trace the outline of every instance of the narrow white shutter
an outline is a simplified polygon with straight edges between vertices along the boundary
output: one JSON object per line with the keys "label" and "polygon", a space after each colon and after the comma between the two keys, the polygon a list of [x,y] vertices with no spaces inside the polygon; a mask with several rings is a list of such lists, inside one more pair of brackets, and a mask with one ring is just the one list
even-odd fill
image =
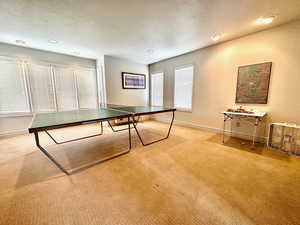
{"label": "narrow white shutter", "polygon": [[96,71],[95,69],[87,68],[80,68],[78,69],[77,69],[75,73],[76,73],[77,84],[78,92],[79,106],[81,109],[92,108],[97,108],[98,104],[97,103],[97,86],[96,75]]}
{"label": "narrow white shutter", "polygon": [[176,69],[175,70],[175,74],[174,95],[174,106],[179,109],[188,110],[192,110],[192,104],[193,84],[193,77],[194,67],[192,66],[187,66],[189,67],[184,67]]}
{"label": "narrow white shutter", "polygon": [[78,108],[77,103],[76,90],[75,83],[74,70],[71,68],[54,66],[53,69],[55,80],[56,99],[57,101],[58,111],[71,110],[77,109]]}
{"label": "narrow white shutter", "polygon": [[25,112],[29,112],[30,110],[27,96],[26,91],[25,76],[23,72],[22,64],[18,62],[8,60],[0,59],[0,113],[8,113]]}
{"label": "narrow white shutter", "polygon": [[55,98],[54,93],[52,76],[51,69],[50,65],[30,64],[28,66],[31,94],[33,107],[33,111],[36,112],[56,111]]}
{"label": "narrow white shutter", "polygon": [[163,94],[164,88],[163,90],[164,82],[164,77],[163,73],[154,73],[156,74],[151,74],[151,105],[156,106],[163,106]]}

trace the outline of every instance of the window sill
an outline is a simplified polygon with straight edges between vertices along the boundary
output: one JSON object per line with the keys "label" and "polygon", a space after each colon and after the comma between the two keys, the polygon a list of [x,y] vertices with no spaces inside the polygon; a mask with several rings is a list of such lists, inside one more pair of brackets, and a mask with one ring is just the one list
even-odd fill
{"label": "window sill", "polygon": [[0,118],[4,118],[15,117],[22,117],[29,116],[33,116],[33,113],[29,112],[16,112],[12,113],[0,113]]}
{"label": "window sill", "polygon": [[192,109],[188,109],[176,108],[176,111],[183,112],[192,113]]}

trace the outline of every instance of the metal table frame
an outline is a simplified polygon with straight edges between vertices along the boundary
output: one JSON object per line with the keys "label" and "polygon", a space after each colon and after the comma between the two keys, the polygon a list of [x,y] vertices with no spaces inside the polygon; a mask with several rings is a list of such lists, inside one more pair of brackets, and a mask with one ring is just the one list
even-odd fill
{"label": "metal table frame", "polygon": [[[172,117],[168,131],[167,135],[164,137],[160,139],[155,140],[151,142],[145,143],[139,132],[137,128],[137,124],[134,122],[133,122],[133,126],[143,146],[151,145],[151,144],[159,142],[168,138],[170,134],[171,130],[174,120],[175,115],[175,111],[176,110],[172,111]],[[134,115],[133,117],[133,121],[134,121]]]}
{"label": "metal table frame", "polygon": [[[239,117],[240,119],[245,118],[255,118],[254,123],[250,123],[254,126],[254,129],[252,137],[252,145],[254,148],[255,144],[256,136],[257,132],[257,129],[259,125],[262,121],[263,119],[266,115],[266,113],[256,114],[237,113],[231,112],[226,112],[223,112],[224,117],[223,124],[223,132],[222,139],[223,145],[225,142],[225,136],[226,122],[235,118],[233,117]],[[232,134],[232,132],[229,133]]]}
{"label": "metal table frame", "polygon": [[50,134],[48,130],[44,130],[47,135],[54,141],[54,143],[58,144],[62,144],[71,142],[85,139],[93,137],[100,136],[103,134],[103,121],[100,122],[101,128],[101,133],[93,135],[83,137],[69,140],[67,141],[59,142]]}
{"label": "metal table frame", "polygon": [[[128,128],[124,128],[116,130],[115,128],[114,130],[114,127],[108,119],[107,123],[108,121],[108,124],[113,132],[118,132],[126,130],[128,130]],[[140,115],[137,120],[136,125],[139,121],[140,119]],[[135,121],[130,121],[130,125],[131,124]]]}
{"label": "metal table frame", "polygon": [[[115,130],[109,121],[107,121],[113,132],[118,132],[130,129],[133,128],[129,125],[132,124],[137,134],[139,139],[143,146],[147,146],[164,140],[168,138],[170,134],[173,124],[175,116],[175,113],[176,109],[168,109],[166,110],[158,111],[154,112],[136,113],[132,114],[132,121],[129,122],[129,124],[128,128],[121,129],[117,130]],[[166,136],[160,139],[159,139],[146,143],[145,142],[142,137],[137,127],[137,125],[139,121],[141,116],[145,115],[162,113],[166,113],[167,112],[172,112],[172,118],[169,126],[168,131]],[[135,121],[135,117],[138,117],[137,121],[136,119]],[[138,122],[135,122],[136,121]]]}
{"label": "metal table frame", "polygon": [[[98,120],[88,121],[97,123],[100,122],[101,126],[101,133],[99,134],[83,137],[61,142],[56,141],[53,137],[48,131],[48,130],[61,128],[86,124],[85,122],[80,122],[69,124],[60,125],[56,126],[52,126],[43,128],[33,129],[29,129],[29,133],[34,133],[36,145],[43,154],[49,159],[63,172],[67,175],[70,175],[77,172],[95,165],[112,159],[125,154],[129,153],[131,150],[131,129],[129,129],[129,123],[128,124],[128,133],[129,145],[128,150],[121,152],[105,158],[89,164],[79,168],[73,170],[69,170],[69,171],[62,166],[45,148],[41,146],[39,138],[39,132],[43,132],[42,131],[46,132],[49,137],[57,144],[62,144],[76,141],[84,139],[102,135],[103,133],[103,126],[102,122],[104,121],[108,121],[108,119],[96,119]],[[110,119],[127,118],[129,122],[130,120],[130,115],[128,116],[124,117],[108,118]]]}
{"label": "metal table frame", "polygon": [[[100,118],[84,121],[66,123],[57,125],[53,125],[41,127],[37,127],[29,128],[29,133],[34,133],[36,145],[43,154],[50,160],[63,172],[68,175],[70,175],[84,169],[100,163],[117,157],[129,153],[131,150],[131,129],[134,128],[143,146],[146,146],[166,139],[169,137],[170,133],[173,123],[176,109],[174,108],[169,108],[165,109],[161,109],[136,113],[127,111],[127,115],[125,114],[107,118]],[[105,158],[89,164],[76,169],[68,170],[53,157],[40,143],[39,136],[39,132],[45,132],[52,140],[56,144],[63,144],[81,140],[98,136],[101,136],[103,133],[103,121],[107,121],[113,132],[117,132],[121,131],[128,130],[128,134],[129,144],[128,150],[121,152]],[[166,137],[146,143],[145,143],[138,130],[137,125],[139,121],[140,116],[160,113],[164,113],[166,112],[172,112],[172,119]],[[57,141],[49,131],[50,130],[74,126],[82,125],[89,123],[100,123],[101,129],[101,133],[73,139],[61,142]],[[120,130],[115,130],[109,121],[116,119],[122,119],[127,117],[127,123],[128,127]],[[136,123],[135,121],[135,117],[139,117]],[[124,111],[115,109],[117,110],[124,113]]]}

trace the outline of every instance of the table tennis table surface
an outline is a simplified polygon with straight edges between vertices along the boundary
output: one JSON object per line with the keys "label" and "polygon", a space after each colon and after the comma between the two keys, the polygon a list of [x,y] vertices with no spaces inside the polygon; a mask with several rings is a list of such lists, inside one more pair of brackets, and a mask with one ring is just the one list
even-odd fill
{"label": "table tennis table surface", "polygon": [[[174,119],[175,108],[169,108],[150,106],[126,106],[107,104],[95,109],[90,109],[67,111],[60,112],[42,113],[34,115],[31,126],[29,128],[29,132],[34,134],[36,145],[43,154],[50,160],[63,172],[68,175],[70,175],[75,172],[99,163],[121,156],[130,152],[131,148],[131,129],[134,129],[143,146],[149,145],[167,139],[169,136]],[[39,138],[39,132],[44,132],[57,144],[62,144],[81,140],[93,137],[103,135],[103,121],[107,121],[113,131],[116,132],[127,130],[128,132],[128,150],[122,151],[102,159],[79,168],[72,169],[71,171],[66,169],[62,164],[58,162],[55,158],[46,148],[41,145]],[[167,112],[172,112],[172,119],[166,136],[162,138],[146,143],[143,139],[137,128],[137,122],[135,122],[135,116],[139,117],[145,115],[160,113],[164,113]],[[101,133],[96,134],[64,141],[57,141],[48,131],[48,130],[74,126],[85,124],[86,123],[100,123]],[[122,118],[127,118],[128,122],[128,128],[116,130],[112,127],[109,121]]]}
{"label": "table tennis table surface", "polygon": [[63,127],[74,126],[79,125],[83,123],[93,122],[106,120],[110,120],[124,118],[128,118],[134,116],[139,116],[153,114],[158,113],[175,111],[175,108],[168,108],[156,106],[128,106],[111,104],[107,104],[95,109],[86,109],[67,111],[46,113],[42,113],[36,114],[33,118],[31,126],[29,128],[29,132],[31,133],[45,130],[46,129],[53,129]]}

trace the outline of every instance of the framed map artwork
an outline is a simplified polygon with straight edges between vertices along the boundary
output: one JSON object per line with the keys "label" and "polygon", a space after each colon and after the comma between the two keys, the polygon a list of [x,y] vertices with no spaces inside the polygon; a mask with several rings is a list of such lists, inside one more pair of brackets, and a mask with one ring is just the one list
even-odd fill
{"label": "framed map artwork", "polygon": [[256,64],[250,65],[242,66],[238,68],[237,88],[236,91],[236,103],[253,104],[267,104],[268,98],[269,87],[270,79],[271,72],[272,62],[267,62],[265,63]]}
{"label": "framed map artwork", "polygon": [[146,84],[145,75],[143,74],[130,73],[126,72],[122,72],[122,85],[123,89],[144,89],[146,88]]}

